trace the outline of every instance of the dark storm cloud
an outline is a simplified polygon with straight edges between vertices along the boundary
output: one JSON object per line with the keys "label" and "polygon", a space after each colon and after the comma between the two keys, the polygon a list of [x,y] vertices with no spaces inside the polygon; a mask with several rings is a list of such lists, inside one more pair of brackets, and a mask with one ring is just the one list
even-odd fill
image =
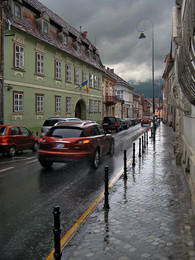
{"label": "dark storm cloud", "polygon": [[151,78],[152,40],[152,25],[145,21],[146,29],[144,33],[148,38],[140,40],[138,38],[140,33],[136,29],[136,25],[139,20],[144,17],[149,18],[153,21],[154,25],[155,53],[155,77],[162,77],[164,66],[164,62],[165,56],[170,50],[172,26],[172,8],[174,4],[174,0],[115,0],[55,0],[42,0],[41,2],[71,25],[80,31],[80,25],[82,31],[87,31],[89,40],[96,45],[99,50],[103,64],[115,69],[115,72],[128,81],[139,80],[145,81]]}

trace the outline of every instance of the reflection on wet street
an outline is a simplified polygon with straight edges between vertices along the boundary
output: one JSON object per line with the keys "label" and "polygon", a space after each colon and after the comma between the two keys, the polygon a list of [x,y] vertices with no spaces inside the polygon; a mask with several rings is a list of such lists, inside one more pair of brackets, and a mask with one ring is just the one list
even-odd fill
{"label": "reflection on wet street", "polygon": [[[90,256],[90,259],[165,259],[195,259],[195,221],[190,206],[190,196],[182,169],[175,163],[174,148],[173,146],[174,134],[171,129],[166,126],[162,125],[157,129],[155,143],[152,139],[148,139],[148,144],[141,158],[136,157],[136,164],[133,168],[131,163],[128,168],[128,180],[122,178],[117,182],[110,195],[110,209],[105,212],[99,204],[99,209],[100,213],[95,217],[92,215],[86,227],[84,236],[78,241],[76,237],[71,243],[77,246],[71,253],[65,248],[64,259],[85,259]],[[135,146],[138,147],[137,141]]]}

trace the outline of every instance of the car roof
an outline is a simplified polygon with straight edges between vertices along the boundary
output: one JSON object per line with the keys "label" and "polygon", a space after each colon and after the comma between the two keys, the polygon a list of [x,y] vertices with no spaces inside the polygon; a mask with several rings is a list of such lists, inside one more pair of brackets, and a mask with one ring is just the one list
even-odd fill
{"label": "car roof", "polygon": [[72,121],[66,122],[68,121],[62,121],[58,122],[55,126],[72,126],[83,127],[87,125],[90,126],[88,125],[92,125],[97,124],[98,125],[96,122],[92,121],[86,121],[83,120],[79,121]]}

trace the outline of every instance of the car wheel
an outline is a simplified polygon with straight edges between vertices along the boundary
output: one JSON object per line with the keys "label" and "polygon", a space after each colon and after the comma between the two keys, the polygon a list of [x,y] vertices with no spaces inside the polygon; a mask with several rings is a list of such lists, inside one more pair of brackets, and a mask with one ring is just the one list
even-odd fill
{"label": "car wheel", "polygon": [[35,142],[32,149],[34,151],[38,151],[39,147],[38,142]]}
{"label": "car wheel", "polygon": [[113,156],[114,154],[115,149],[114,148],[114,142],[112,142],[110,147],[110,151],[109,152],[110,156]]}
{"label": "car wheel", "polygon": [[9,156],[13,157],[16,153],[16,147],[15,146],[11,146],[8,152]]}
{"label": "car wheel", "polygon": [[95,169],[97,169],[100,163],[100,154],[99,149],[96,149],[94,153],[94,154],[92,162],[92,167]]}
{"label": "car wheel", "polygon": [[53,162],[51,161],[45,161],[39,160],[39,161],[41,165],[42,166],[46,168],[50,168],[52,166]]}

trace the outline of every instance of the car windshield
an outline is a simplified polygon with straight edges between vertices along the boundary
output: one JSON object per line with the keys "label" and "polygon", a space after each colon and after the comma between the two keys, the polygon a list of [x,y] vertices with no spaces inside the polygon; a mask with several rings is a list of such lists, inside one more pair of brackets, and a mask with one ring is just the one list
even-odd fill
{"label": "car windshield", "polygon": [[115,118],[113,117],[105,117],[104,120],[105,123],[114,123],[115,122]]}
{"label": "car windshield", "polygon": [[64,138],[81,137],[85,137],[86,135],[84,131],[82,130],[84,129],[72,127],[54,127],[56,128],[52,128],[47,132],[46,136],[53,137]]}
{"label": "car windshield", "polygon": [[5,136],[7,131],[7,127],[1,126],[0,129],[0,136]]}

